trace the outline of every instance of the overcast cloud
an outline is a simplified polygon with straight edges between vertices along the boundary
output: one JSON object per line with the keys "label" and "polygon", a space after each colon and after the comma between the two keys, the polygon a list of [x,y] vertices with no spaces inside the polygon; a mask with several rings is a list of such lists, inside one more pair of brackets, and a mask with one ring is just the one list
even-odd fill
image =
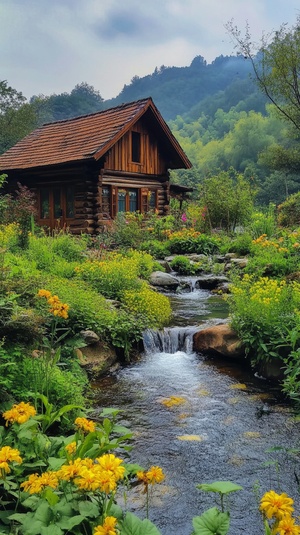
{"label": "overcast cloud", "polygon": [[300,12],[299,0],[0,0],[0,37],[1,63],[0,80],[7,80],[9,84],[29,98],[33,95],[70,92],[77,83],[86,82],[96,88],[105,99],[115,97],[135,75],[142,77],[153,72],[156,66],[188,66],[196,55],[202,55],[209,63],[218,56],[235,54],[234,47],[223,26],[231,19],[243,31],[248,20],[253,37],[258,41],[263,33],[278,29],[282,23],[294,24]]}

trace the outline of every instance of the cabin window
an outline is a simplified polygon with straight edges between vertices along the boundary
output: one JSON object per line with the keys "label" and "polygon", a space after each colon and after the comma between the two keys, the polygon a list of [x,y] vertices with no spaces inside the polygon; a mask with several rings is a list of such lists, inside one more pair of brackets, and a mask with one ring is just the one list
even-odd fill
{"label": "cabin window", "polygon": [[54,215],[54,219],[60,219],[62,216],[62,210],[61,193],[61,189],[59,188],[54,188],[53,191],[53,199]]}
{"label": "cabin window", "polygon": [[138,210],[138,190],[136,189],[120,189],[119,187],[118,192],[118,212],[134,212]]}
{"label": "cabin window", "polygon": [[148,195],[148,210],[155,210],[157,206],[157,194],[156,190],[149,190]]}
{"label": "cabin window", "polygon": [[49,219],[50,215],[50,201],[49,188],[42,188],[40,192],[40,219]]}
{"label": "cabin window", "polygon": [[141,200],[141,211],[142,213],[146,213],[150,211],[152,211],[152,212],[156,210],[158,206],[158,193],[157,189],[155,189],[141,188],[140,196]]}
{"label": "cabin window", "polygon": [[106,217],[110,217],[111,213],[111,207],[110,209],[111,203],[110,187],[102,187],[102,212]]}
{"label": "cabin window", "polygon": [[45,224],[51,228],[56,228],[58,224],[62,226],[69,223],[66,221],[75,217],[75,199],[74,188],[69,186],[64,187],[54,186],[56,187],[41,188],[39,196],[39,215],[41,224]]}
{"label": "cabin window", "polygon": [[126,210],[126,190],[123,190],[119,189],[118,194],[118,212],[125,212]]}
{"label": "cabin window", "polygon": [[131,135],[131,139],[132,143],[131,142],[132,148],[132,162],[135,162],[140,163],[141,159],[141,137],[140,133],[132,131]]}
{"label": "cabin window", "polygon": [[130,212],[134,212],[137,211],[137,190],[130,190],[128,191],[129,201],[129,210]]}
{"label": "cabin window", "polygon": [[74,207],[75,203],[75,199],[74,190],[72,187],[68,187],[67,189],[66,187],[66,218],[74,218],[75,214],[75,209]]}

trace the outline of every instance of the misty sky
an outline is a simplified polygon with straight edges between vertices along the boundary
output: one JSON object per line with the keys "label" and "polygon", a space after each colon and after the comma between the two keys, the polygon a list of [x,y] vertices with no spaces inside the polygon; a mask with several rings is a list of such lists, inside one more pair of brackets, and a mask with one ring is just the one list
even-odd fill
{"label": "misty sky", "polygon": [[29,98],[33,95],[70,92],[77,83],[86,82],[98,90],[104,99],[114,98],[135,75],[142,77],[153,72],[156,66],[188,66],[196,55],[202,55],[209,63],[220,55],[231,55],[236,53],[234,46],[226,32],[224,25],[231,19],[243,31],[248,20],[253,37],[259,41],[262,33],[278,29],[283,22],[292,27],[300,13],[300,0],[62,0],[0,0],[0,20],[1,80],[7,80],[9,84]]}

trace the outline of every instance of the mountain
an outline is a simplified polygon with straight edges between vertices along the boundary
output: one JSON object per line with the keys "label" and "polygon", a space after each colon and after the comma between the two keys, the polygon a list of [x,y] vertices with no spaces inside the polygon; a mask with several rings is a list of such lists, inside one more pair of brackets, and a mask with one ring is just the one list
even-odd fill
{"label": "mountain", "polygon": [[129,85],[125,85],[119,95],[112,99],[104,101],[105,108],[151,96],[166,121],[174,119],[178,115],[182,115],[197,112],[197,107],[203,103],[206,111],[207,99],[213,99],[219,101],[220,107],[228,109],[254,94],[251,105],[255,111],[262,111],[266,100],[261,97],[255,84],[250,77],[252,70],[250,62],[241,56],[226,56],[220,55],[209,65],[202,56],[196,56],[188,67],[164,67],[156,68],[152,74],[142,77],[135,76]]}

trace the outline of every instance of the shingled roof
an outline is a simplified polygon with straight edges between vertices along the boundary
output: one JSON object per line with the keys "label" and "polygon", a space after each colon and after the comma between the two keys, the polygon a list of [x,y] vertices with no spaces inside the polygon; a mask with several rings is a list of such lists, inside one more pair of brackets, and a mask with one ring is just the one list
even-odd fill
{"label": "shingled roof", "polygon": [[181,160],[181,167],[190,168],[191,164],[174,136],[154,104],[151,98],[147,98],[96,113],[75,118],[46,124],[35,130],[11,148],[0,157],[0,167],[2,171],[33,168],[79,161],[97,160],[107,152],[131,127],[146,111],[151,110],[161,131],[165,134],[170,149],[176,153],[176,160]]}

